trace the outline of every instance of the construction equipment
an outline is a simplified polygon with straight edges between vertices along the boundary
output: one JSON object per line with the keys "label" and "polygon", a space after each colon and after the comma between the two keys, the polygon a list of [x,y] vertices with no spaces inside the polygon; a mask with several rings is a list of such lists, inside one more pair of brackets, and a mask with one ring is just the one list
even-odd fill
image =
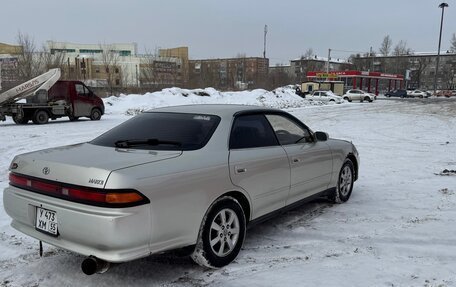
{"label": "construction equipment", "polygon": [[5,121],[7,116],[11,116],[16,124],[26,124],[31,120],[36,124],[43,124],[47,123],[49,119],[56,119],[61,117],[68,116],[71,121],[76,120],[80,117],[88,117],[92,120],[99,120],[104,113],[104,105],[102,100],[98,97],[83,83],[79,81],[59,81],[61,74],[60,69],[52,69],[47,72],[8,90],[0,95],[0,120]]}

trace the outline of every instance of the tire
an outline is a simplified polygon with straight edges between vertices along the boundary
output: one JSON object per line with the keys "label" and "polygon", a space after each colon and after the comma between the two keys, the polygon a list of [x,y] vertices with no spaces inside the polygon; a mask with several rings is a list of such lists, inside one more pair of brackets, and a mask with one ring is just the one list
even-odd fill
{"label": "tire", "polygon": [[70,121],[78,121],[79,117],[74,116],[70,115],[71,116],[68,116]]}
{"label": "tire", "polygon": [[352,161],[346,158],[339,173],[338,180],[335,192],[330,195],[330,199],[335,203],[342,203],[347,201],[350,197],[352,192],[354,180],[354,169]]}
{"label": "tire", "polygon": [[353,101],[347,97],[344,97],[343,99],[349,102]]}
{"label": "tire", "polygon": [[44,110],[36,110],[32,118],[33,123],[35,124],[39,124],[39,125],[48,123],[49,119],[49,114]]}
{"label": "tire", "polygon": [[30,118],[24,117],[22,118],[18,118],[17,115],[13,115],[13,117],[12,118],[15,123],[19,125],[24,125],[28,123],[29,119]]}
{"label": "tire", "polygon": [[100,120],[102,115],[101,111],[97,108],[93,108],[91,112],[90,117],[91,120]]}
{"label": "tire", "polygon": [[328,102],[332,103],[331,102],[335,103],[335,101],[336,100],[332,99]]}
{"label": "tire", "polygon": [[364,99],[366,101],[372,102],[373,100],[369,97],[366,96]]}
{"label": "tire", "polygon": [[228,196],[223,196],[215,201],[208,210],[204,218],[200,229],[196,246],[191,256],[194,261],[203,267],[218,268],[225,266],[234,260],[237,256],[243,244],[245,235],[246,225],[246,221],[244,211],[237,200]]}

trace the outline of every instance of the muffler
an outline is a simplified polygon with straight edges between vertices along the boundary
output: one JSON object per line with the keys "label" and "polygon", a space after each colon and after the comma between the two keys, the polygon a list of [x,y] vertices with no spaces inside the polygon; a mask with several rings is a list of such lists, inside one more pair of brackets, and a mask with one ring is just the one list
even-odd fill
{"label": "muffler", "polygon": [[83,260],[83,261],[81,265],[81,268],[85,275],[92,275],[96,273],[105,273],[110,267],[110,263],[100,259],[93,256],[90,256]]}

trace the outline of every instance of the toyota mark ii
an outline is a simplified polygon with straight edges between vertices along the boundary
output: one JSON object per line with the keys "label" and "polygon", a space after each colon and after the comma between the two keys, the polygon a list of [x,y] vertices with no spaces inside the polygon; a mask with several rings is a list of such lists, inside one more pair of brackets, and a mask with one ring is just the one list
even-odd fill
{"label": "toyota mark ii", "polygon": [[86,275],[102,271],[106,262],[123,262],[174,249],[187,248],[195,262],[207,267],[222,267],[235,259],[243,244],[247,226],[263,220],[279,212],[319,196],[325,196],[337,203],[348,201],[354,182],[358,177],[359,157],[355,146],[347,141],[331,139],[323,132],[314,132],[293,116],[281,110],[253,106],[231,105],[191,105],[161,108],[137,115],[89,142],[37,151],[16,156],[10,165],[9,185],[3,192],[4,208],[10,217],[14,228],[39,240],[89,257],[81,264]]}

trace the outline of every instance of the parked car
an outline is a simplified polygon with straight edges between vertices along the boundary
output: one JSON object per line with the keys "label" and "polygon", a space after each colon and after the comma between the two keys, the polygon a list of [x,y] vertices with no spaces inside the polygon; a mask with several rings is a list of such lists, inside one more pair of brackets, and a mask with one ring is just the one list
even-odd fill
{"label": "parked car", "polygon": [[414,97],[421,98],[428,98],[430,96],[427,92],[420,90],[413,90],[408,92],[408,96],[411,97],[416,98]]}
{"label": "parked car", "polygon": [[442,96],[447,97],[456,96],[456,90],[440,90],[438,91],[433,95],[438,97]]}
{"label": "parked car", "polygon": [[345,101],[339,96],[335,94],[331,91],[314,91],[309,95],[307,95],[307,99],[311,100],[315,100],[325,102],[332,102],[340,104],[341,103]]}
{"label": "parked car", "polygon": [[408,97],[407,92],[406,90],[398,89],[400,90],[396,90],[390,91],[386,93],[385,94],[386,97],[397,97],[404,98]]}
{"label": "parked car", "polygon": [[360,102],[367,101],[371,102],[376,99],[376,96],[374,94],[368,93],[358,89],[349,89],[342,97],[343,99],[348,101],[350,102],[354,100],[359,100]]}
{"label": "parked car", "polygon": [[109,262],[124,262],[180,247],[189,251],[194,261],[204,266],[219,267],[228,264],[236,258],[244,241],[246,227],[294,206],[319,196],[325,196],[334,202],[341,203],[348,200],[358,176],[359,156],[355,146],[348,141],[329,139],[326,132],[315,132],[290,114],[280,110],[253,106],[231,105],[190,105],[156,109],[136,116],[89,142],[37,151],[16,156],[10,166],[9,185],[3,192],[4,207],[8,215],[13,219],[11,225],[18,230],[39,240],[89,257],[82,262],[82,269],[87,274],[105,271]]}

